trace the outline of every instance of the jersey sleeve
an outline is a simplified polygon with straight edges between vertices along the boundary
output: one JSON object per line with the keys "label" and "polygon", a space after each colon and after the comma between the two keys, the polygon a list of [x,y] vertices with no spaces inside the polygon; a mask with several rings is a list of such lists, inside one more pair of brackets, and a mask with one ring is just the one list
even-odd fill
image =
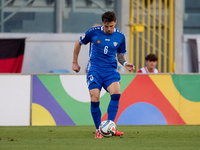
{"label": "jersey sleeve", "polygon": [[84,35],[80,36],[79,41],[80,43],[85,45],[89,43],[91,40],[92,35],[93,33],[93,29],[92,28],[88,30]]}
{"label": "jersey sleeve", "polygon": [[121,55],[125,55],[126,53],[126,46],[125,37],[123,33],[122,36],[122,42],[119,47],[117,51],[117,54]]}

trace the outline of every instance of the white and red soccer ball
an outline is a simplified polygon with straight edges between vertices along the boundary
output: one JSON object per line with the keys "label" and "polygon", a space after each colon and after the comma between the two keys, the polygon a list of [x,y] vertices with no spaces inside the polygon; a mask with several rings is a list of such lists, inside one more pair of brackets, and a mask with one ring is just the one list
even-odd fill
{"label": "white and red soccer ball", "polygon": [[103,136],[108,137],[115,135],[117,129],[116,125],[113,121],[109,120],[105,120],[103,121],[102,121],[99,127],[99,131]]}

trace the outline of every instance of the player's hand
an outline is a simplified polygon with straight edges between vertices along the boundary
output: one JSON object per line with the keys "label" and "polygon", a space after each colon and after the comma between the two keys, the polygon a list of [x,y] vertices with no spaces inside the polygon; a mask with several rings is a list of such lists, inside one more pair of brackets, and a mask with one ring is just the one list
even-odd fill
{"label": "player's hand", "polygon": [[127,63],[126,62],[125,67],[128,71],[132,71],[136,68],[135,67],[134,65],[130,63]]}
{"label": "player's hand", "polygon": [[73,63],[72,67],[72,71],[73,69],[77,74],[79,72],[81,67],[80,67],[78,63]]}

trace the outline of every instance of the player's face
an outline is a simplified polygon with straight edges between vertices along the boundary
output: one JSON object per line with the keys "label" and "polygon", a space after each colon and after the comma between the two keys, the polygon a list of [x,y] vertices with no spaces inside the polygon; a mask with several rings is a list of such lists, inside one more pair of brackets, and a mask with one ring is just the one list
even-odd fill
{"label": "player's face", "polygon": [[118,21],[111,21],[113,22],[108,22],[106,23],[102,22],[103,26],[104,26],[103,29],[106,34],[112,34],[114,31],[115,26],[117,22]]}
{"label": "player's face", "polygon": [[148,61],[150,60],[146,61],[147,68],[150,69],[154,69],[156,67],[157,63],[157,61]]}

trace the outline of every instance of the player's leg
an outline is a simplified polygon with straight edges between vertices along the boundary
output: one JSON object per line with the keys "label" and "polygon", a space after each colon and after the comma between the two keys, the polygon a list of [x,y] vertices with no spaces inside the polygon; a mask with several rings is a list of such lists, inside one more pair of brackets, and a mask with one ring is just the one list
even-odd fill
{"label": "player's leg", "polygon": [[104,89],[106,89],[109,93],[111,97],[111,98],[108,108],[107,113],[108,111],[108,120],[112,120],[114,122],[116,116],[118,111],[119,102],[120,96],[120,78],[121,78],[119,73],[115,71],[114,72],[104,73],[103,74],[103,85]]}
{"label": "player's leg", "polygon": [[92,116],[96,129],[96,133],[95,138],[102,138],[103,136],[99,133],[98,128],[99,130],[99,126],[101,122],[101,111],[99,106],[100,90],[99,91],[97,84],[95,83],[91,83],[93,84],[90,84],[89,88],[90,92],[89,90],[91,101],[91,112]]}
{"label": "player's leg", "polygon": [[101,122],[101,113],[99,105],[100,102],[99,101],[100,90],[98,89],[92,89],[91,91],[90,89],[91,104],[91,112],[96,128],[97,129],[98,129]]}
{"label": "player's leg", "polygon": [[[109,85],[107,89],[111,96],[111,98],[108,108],[107,113],[108,111],[108,120],[110,120],[114,121],[116,117],[118,110],[119,104],[120,94],[121,96],[120,91],[120,86],[119,82],[113,82],[113,83]],[[116,131],[115,136],[120,136],[124,134],[123,132]]]}
{"label": "player's leg", "polygon": [[[119,104],[120,94],[121,96],[120,91],[120,86],[119,82],[113,82],[113,83],[109,85],[107,89],[110,95],[111,95],[111,99],[109,104],[107,112],[108,112],[108,120],[110,120],[114,121],[116,117],[118,110]],[[124,132],[122,132],[116,131],[115,136],[120,136],[124,134]]]}
{"label": "player's leg", "polygon": [[111,95],[111,99],[109,104],[107,112],[108,112],[108,120],[112,120],[114,123],[115,118],[117,114],[119,105],[120,93],[120,86],[119,82],[114,82],[110,84],[107,89],[110,95]]}

